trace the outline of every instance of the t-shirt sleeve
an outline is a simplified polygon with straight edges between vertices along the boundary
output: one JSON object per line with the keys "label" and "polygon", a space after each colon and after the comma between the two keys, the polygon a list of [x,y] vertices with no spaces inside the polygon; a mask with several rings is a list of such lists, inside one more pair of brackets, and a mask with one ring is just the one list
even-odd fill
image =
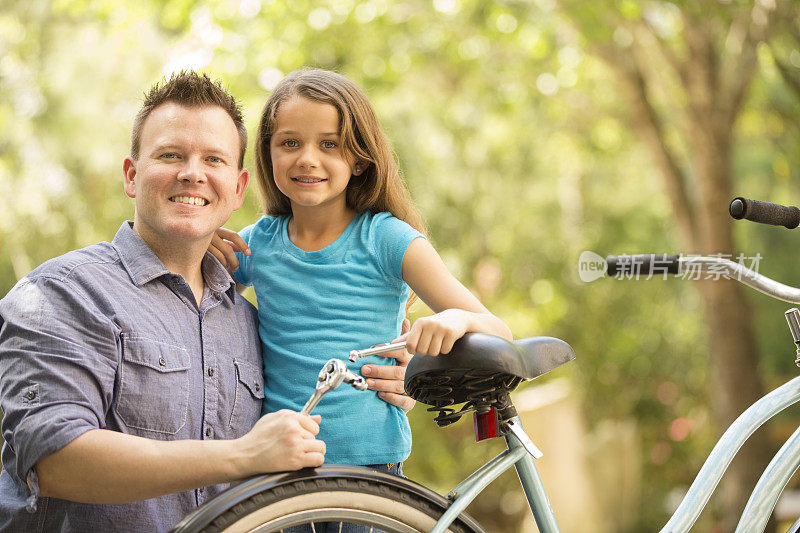
{"label": "t-shirt sleeve", "polygon": [[0,397],[1,406],[5,416],[2,422],[3,437],[16,453],[17,459],[13,475],[25,483],[36,462],[62,448],[84,432],[104,427],[105,413],[111,406],[117,366],[117,341],[119,333],[114,324],[81,295],[80,290],[64,281],[46,278],[29,279],[25,277],[0,303]]}
{"label": "t-shirt sleeve", "polygon": [[405,253],[412,241],[418,238],[425,238],[420,232],[405,222],[396,218],[389,213],[384,212],[375,215],[372,220],[370,233],[373,250],[382,269],[387,276],[402,281],[402,266]]}
{"label": "t-shirt sleeve", "polygon": [[[250,259],[252,255],[247,257],[244,253],[236,252],[236,256],[239,262],[239,268],[233,275],[236,281],[242,285],[251,286],[252,282],[251,269],[252,271],[252,263]],[[239,234],[242,238],[249,246],[252,254],[254,245],[251,241],[256,225],[253,224],[240,231]]]}

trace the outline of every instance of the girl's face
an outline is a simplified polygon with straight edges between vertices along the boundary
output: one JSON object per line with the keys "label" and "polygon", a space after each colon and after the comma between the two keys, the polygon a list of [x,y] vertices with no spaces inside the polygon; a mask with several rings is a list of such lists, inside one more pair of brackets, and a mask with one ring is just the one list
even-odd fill
{"label": "girl's face", "polygon": [[295,96],[281,103],[277,111],[274,131],[271,137],[270,146],[274,179],[279,190],[290,199],[292,210],[296,213],[297,209],[327,207],[346,208],[345,192],[351,176],[360,172],[355,169],[355,159],[343,149],[337,109],[332,105],[315,101],[299,96]]}

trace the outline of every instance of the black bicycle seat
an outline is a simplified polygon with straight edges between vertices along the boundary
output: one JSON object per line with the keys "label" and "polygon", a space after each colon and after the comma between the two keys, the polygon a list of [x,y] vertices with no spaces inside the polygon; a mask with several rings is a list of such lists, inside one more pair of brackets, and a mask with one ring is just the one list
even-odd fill
{"label": "black bicycle seat", "polygon": [[455,343],[450,353],[437,356],[414,355],[407,368],[404,387],[407,394],[416,400],[429,405],[452,405],[472,399],[476,393],[486,393],[498,388],[503,388],[508,391],[512,390],[523,380],[531,380],[575,358],[575,353],[565,341],[551,337],[533,337],[510,341],[488,334],[470,333],[465,335]]}

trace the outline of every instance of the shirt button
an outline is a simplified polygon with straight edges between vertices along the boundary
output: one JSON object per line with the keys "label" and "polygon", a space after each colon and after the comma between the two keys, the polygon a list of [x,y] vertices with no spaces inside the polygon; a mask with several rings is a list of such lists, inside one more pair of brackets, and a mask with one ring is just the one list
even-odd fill
{"label": "shirt button", "polygon": [[209,368],[207,373],[209,377],[213,377],[214,373],[214,369],[213,368]]}
{"label": "shirt button", "polygon": [[29,400],[33,400],[36,396],[36,392],[32,390],[30,391],[29,391],[23,396]]}
{"label": "shirt button", "polygon": [[255,389],[257,392],[260,391],[261,388],[259,384],[255,384]]}
{"label": "shirt button", "polygon": [[212,430],[209,426],[208,428],[206,428],[205,433],[206,437],[211,436]]}
{"label": "shirt button", "polygon": [[161,366],[165,366],[166,364],[166,362],[164,358],[162,356],[159,360],[159,365]]}

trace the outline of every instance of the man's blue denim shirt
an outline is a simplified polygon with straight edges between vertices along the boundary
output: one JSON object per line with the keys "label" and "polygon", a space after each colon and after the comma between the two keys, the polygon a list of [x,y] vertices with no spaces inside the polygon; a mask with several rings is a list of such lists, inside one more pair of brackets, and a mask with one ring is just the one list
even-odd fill
{"label": "man's blue denim shirt", "polygon": [[157,440],[202,439],[234,439],[246,433],[259,418],[264,387],[255,308],[237,293],[231,277],[210,253],[201,263],[206,287],[199,310],[191,289],[181,276],[170,273],[126,221],[111,243],[102,242],[48,261],[27,275],[0,301],[0,406],[3,410],[2,431],[5,442],[2,451],[3,472],[0,476],[0,531],[166,531],[190,511],[228,487],[214,486],[128,504],[92,505],[51,498],[39,498],[35,464],[89,430],[105,429]]}

